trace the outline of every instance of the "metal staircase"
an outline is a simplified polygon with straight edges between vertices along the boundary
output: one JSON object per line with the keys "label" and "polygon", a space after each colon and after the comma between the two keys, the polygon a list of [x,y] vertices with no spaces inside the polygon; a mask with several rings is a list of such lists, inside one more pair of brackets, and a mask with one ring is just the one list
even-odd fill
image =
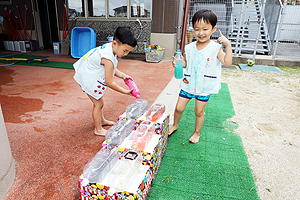
{"label": "metal staircase", "polygon": [[235,55],[244,53],[249,54],[270,54],[270,48],[267,30],[264,25],[264,18],[262,17],[263,7],[262,9],[258,0],[234,0],[234,5],[232,11],[232,28],[229,34],[228,38],[231,42],[233,51]]}

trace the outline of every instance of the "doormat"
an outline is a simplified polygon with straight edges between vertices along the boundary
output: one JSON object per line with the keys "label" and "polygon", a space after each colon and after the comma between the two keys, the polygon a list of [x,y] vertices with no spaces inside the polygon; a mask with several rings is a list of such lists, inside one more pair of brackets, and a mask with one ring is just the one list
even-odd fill
{"label": "doormat", "polygon": [[242,71],[243,70],[249,70],[262,71],[267,72],[282,73],[286,73],[281,70],[273,66],[257,65],[249,66],[246,64],[239,64],[241,63],[238,64]]}

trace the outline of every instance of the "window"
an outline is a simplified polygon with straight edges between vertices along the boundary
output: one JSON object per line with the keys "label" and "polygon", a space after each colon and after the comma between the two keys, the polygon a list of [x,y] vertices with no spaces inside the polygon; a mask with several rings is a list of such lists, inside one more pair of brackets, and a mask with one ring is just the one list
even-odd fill
{"label": "window", "polygon": [[106,4],[105,0],[89,0],[88,3],[89,17],[105,17],[106,15]]}
{"label": "window", "polygon": [[68,4],[69,10],[69,16],[72,17],[84,17],[84,13],[83,4],[82,0],[69,0]]}
{"label": "window", "polygon": [[[98,17],[107,19],[110,18],[125,18],[129,19],[138,17],[139,18],[150,18],[151,14],[151,0],[68,0],[69,12],[70,17]],[[84,8],[86,4],[87,8]],[[87,14],[84,14],[86,10]]]}
{"label": "window", "polygon": [[145,17],[149,18],[150,16],[151,0],[131,0],[131,17]]}
{"label": "window", "polygon": [[127,17],[127,0],[109,0],[109,17]]}

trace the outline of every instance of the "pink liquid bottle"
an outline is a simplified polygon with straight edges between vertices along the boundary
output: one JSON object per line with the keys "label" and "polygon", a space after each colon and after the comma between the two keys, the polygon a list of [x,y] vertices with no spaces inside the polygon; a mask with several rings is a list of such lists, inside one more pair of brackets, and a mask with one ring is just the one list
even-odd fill
{"label": "pink liquid bottle", "polygon": [[128,86],[130,89],[131,91],[132,89],[131,94],[137,98],[139,101],[140,97],[140,92],[136,84],[132,78],[125,78],[124,81],[127,86],[128,84]]}
{"label": "pink liquid bottle", "polygon": [[155,122],[164,114],[165,110],[165,105],[163,104],[156,104],[152,105],[148,111],[147,111],[145,115],[147,120],[154,122]]}
{"label": "pink liquid bottle", "polygon": [[135,151],[138,152],[144,151],[144,150],[147,146],[155,132],[155,126],[152,122],[146,121],[143,122],[143,123],[138,126],[137,130],[133,133],[132,138],[133,140],[131,148]]}

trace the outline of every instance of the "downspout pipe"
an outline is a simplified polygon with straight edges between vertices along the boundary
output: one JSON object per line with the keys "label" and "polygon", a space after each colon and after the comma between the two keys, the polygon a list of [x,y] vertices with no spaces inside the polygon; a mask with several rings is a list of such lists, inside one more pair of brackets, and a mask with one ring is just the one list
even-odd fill
{"label": "downspout pipe", "polygon": [[180,47],[182,55],[184,55],[184,51],[185,43],[186,33],[188,21],[189,8],[190,0],[185,0],[185,5],[184,18],[182,27],[182,31],[181,38]]}

